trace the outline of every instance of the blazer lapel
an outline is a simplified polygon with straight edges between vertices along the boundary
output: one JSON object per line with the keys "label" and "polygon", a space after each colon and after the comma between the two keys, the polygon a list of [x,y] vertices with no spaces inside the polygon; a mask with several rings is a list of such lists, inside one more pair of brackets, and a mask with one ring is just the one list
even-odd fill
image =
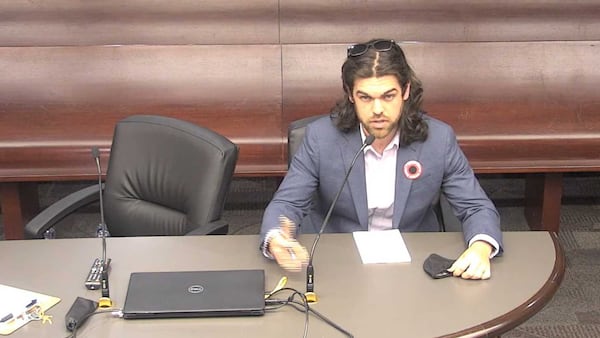
{"label": "blazer lapel", "polygon": [[421,147],[421,143],[414,143],[409,146],[400,148],[397,153],[396,172],[396,180],[395,193],[393,217],[392,224],[394,228],[399,228],[400,222],[406,206],[407,200],[413,180],[407,178],[404,172],[404,167],[407,162],[413,160],[418,160]]}
{"label": "blazer lapel", "polygon": [[[364,156],[359,156],[356,161],[352,170],[349,175],[347,184],[351,194],[360,225],[364,230],[368,230],[368,216],[367,203],[366,188],[365,171]],[[344,135],[345,140],[340,143],[340,149],[344,166],[344,175],[346,174],[350,167],[352,160],[362,145],[362,141],[357,127],[357,131]]]}

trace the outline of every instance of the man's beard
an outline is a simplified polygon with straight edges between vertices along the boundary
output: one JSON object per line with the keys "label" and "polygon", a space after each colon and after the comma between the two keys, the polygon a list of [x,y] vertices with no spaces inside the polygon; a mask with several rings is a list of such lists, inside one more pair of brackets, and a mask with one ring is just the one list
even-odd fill
{"label": "man's beard", "polygon": [[399,118],[398,120],[387,123],[384,128],[374,128],[369,124],[362,124],[364,125],[366,130],[369,134],[374,136],[377,139],[382,139],[387,137],[391,134],[395,134],[397,132],[399,124]]}

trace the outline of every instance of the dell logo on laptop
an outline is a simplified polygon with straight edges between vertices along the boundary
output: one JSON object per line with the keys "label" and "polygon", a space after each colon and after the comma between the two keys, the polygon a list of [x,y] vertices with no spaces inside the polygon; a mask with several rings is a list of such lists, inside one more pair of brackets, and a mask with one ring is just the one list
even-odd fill
{"label": "dell logo on laptop", "polygon": [[203,292],[204,291],[204,287],[201,285],[190,285],[192,286],[188,287],[188,292],[194,294],[198,294]]}

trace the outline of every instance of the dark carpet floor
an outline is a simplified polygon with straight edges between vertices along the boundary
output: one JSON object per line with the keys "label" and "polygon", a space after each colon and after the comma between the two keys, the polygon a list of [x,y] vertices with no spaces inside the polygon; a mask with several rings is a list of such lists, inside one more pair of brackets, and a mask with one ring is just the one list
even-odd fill
{"label": "dark carpet floor", "polygon": [[[529,320],[503,336],[512,338],[589,337],[600,337],[600,173],[569,175],[565,177],[563,202],[561,209],[561,229],[559,237],[566,254],[566,272],[561,286],[554,297],[547,306]],[[232,185],[223,217],[230,223],[230,234],[254,234],[258,232],[263,210],[277,187],[279,181],[275,178],[259,179],[235,179]],[[503,231],[529,231],[523,213],[524,179],[517,175],[484,175],[479,178],[484,189],[497,206],[501,215]],[[57,228],[57,237],[93,237],[99,219],[97,206],[90,206],[81,212],[67,218]],[[40,185],[40,204],[44,206],[87,184],[57,183]],[[515,276],[515,278],[527,278],[527,276]],[[0,219],[0,233],[2,233],[2,224]]]}

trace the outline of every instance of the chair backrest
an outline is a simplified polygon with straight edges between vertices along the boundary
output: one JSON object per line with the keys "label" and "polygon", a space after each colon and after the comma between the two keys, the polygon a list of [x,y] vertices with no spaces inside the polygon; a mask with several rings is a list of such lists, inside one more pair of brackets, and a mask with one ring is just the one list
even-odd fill
{"label": "chair backrest", "polygon": [[288,168],[290,165],[293,157],[296,152],[301,144],[304,137],[306,126],[310,123],[326,115],[316,115],[293,121],[288,127],[288,140],[287,144],[288,156]]}
{"label": "chair backrest", "polygon": [[[146,115],[135,115],[120,121],[115,127],[104,192],[105,215],[108,229],[113,236],[181,235],[220,219],[238,157],[238,147],[222,135],[191,123],[172,118]],[[216,229],[206,229],[207,234]]]}
{"label": "chair backrest", "polygon": [[[460,222],[453,213],[450,206],[443,193],[441,191],[439,197],[433,202],[432,207],[438,220],[440,227],[440,231],[462,231],[462,227]],[[288,168],[291,163],[293,157],[302,142],[305,132],[306,126],[317,119],[326,115],[317,115],[309,117],[294,121],[288,126],[288,142],[287,146],[288,152]]]}

